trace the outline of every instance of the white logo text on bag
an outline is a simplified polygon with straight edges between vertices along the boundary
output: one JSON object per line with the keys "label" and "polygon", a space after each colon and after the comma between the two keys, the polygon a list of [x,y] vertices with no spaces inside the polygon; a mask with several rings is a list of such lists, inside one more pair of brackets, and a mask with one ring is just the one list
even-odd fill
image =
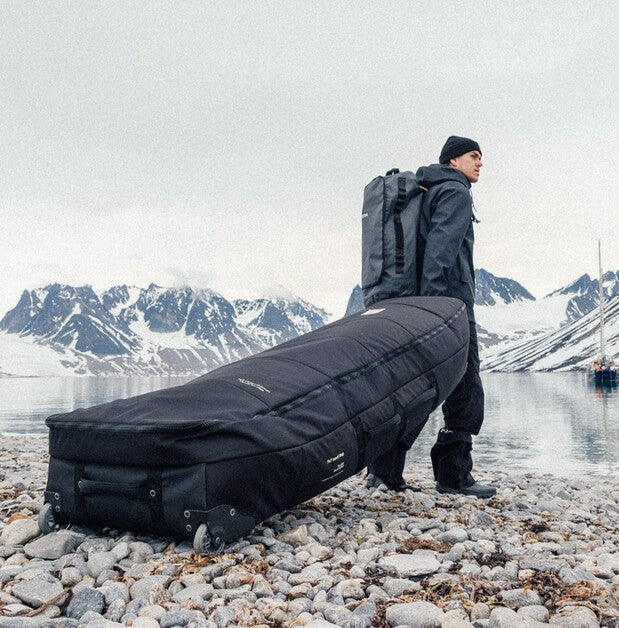
{"label": "white logo text on bag", "polygon": [[237,378],[239,382],[248,386],[250,386],[257,389],[261,391],[262,392],[268,393],[272,392],[265,387],[252,381],[241,378]]}

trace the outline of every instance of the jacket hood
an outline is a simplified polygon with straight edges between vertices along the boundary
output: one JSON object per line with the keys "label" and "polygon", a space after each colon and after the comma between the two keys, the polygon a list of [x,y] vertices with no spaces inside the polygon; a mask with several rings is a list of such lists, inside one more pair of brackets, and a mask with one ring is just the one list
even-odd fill
{"label": "jacket hood", "polygon": [[456,181],[464,184],[470,189],[471,183],[461,171],[446,165],[438,164],[432,164],[432,165],[421,167],[417,170],[416,175],[417,183],[422,186],[426,187],[430,187],[437,184],[449,181]]}

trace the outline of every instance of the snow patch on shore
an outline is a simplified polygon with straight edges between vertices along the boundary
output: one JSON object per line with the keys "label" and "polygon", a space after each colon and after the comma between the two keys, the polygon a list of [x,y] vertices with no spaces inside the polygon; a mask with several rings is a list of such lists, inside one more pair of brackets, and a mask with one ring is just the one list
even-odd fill
{"label": "snow patch on shore", "polygon": [[47,376],[48,377],[74,375],[73,369],[62,365],[63,355],[45,344],[36,343],[33,339],[0,332],[0,376],[31,377]]}

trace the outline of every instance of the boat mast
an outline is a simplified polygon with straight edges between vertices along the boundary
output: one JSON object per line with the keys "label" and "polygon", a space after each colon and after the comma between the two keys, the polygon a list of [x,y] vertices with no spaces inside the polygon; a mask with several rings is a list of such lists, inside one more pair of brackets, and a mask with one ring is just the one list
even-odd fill
{"label": "boat mast", "polygon": [[604,298],[603,281],[601,258],[601,243],[599,239],[598,242],[599,271],[599,291],[600,313],[600,357],[603,361],[605,357],[604,319]]}

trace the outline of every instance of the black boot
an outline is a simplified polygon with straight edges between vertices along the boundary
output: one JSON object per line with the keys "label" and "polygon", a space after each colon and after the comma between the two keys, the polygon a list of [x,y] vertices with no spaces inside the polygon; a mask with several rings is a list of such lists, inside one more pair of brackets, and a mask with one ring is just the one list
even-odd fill
{"label": "black boot", "polygon": [[403,479],[403,471],[405,464],[407,449],[396,445],[384,454],[373,460],[368,466],[368,476],[366,482],[366,488],[377,488],[381,483],[388,487],[389,489],[400,492],[407,490],[420,491],[420,489],[409,484]]}
{"label": "black boot", "polygon": [[472,448],[472,438],[470,434],[463,432],[455,432],[444,428],[439,431],[437,441],[431,451],[431,456],[435,480],[437,481],[436,487],[439,492],[456,493],[481,497],[490,497],[496,493],[496,489],[492,487],[478,484],[471,474],[473,463],[471,454]]}
{"label": "black boot", "polygon": [[461,494],[473,496],[481,498],[488,498],[494,496],[496,493],[496,488],[488,485],[485,485],[475,482],[469,486],[460,488],[453,488],[444,486],[437,482],[436,485],[436,490],[441,493]]}
{"label": "black boot", "polygon": [[384,481],[379,477],[369,472],[366,479],[366,488],[377,488],[383,485],[390,489],[398,492],[402,492],[406,490],[411,490],[418,493],[421,489],[415,486],[408,483],[402,478],[398,484],[393,485]]}

